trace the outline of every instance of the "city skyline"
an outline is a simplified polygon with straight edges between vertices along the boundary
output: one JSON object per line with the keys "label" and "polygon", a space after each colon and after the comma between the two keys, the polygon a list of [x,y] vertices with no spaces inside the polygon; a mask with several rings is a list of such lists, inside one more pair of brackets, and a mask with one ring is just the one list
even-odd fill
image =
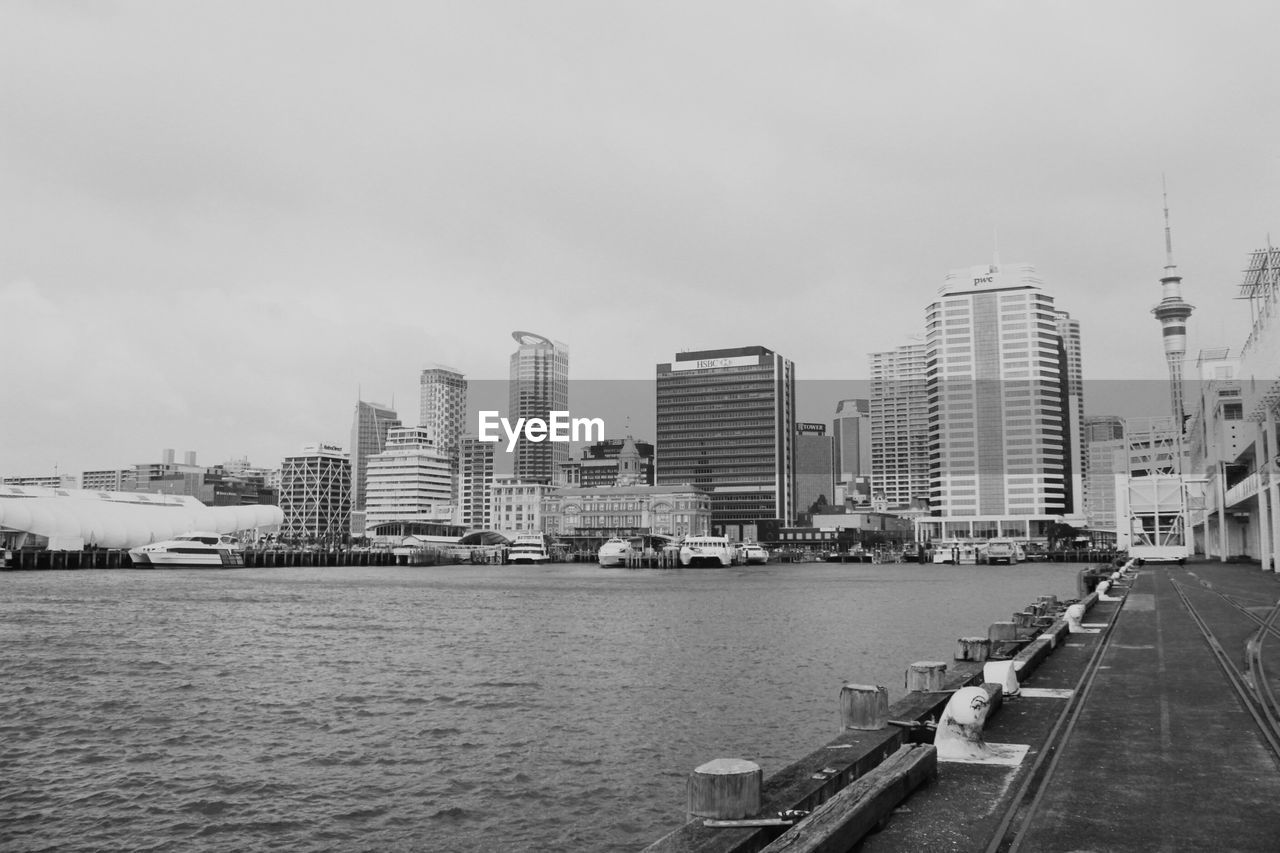
{"label": "city skyline", "polygon": [[905,345],[948,270],[985,261],[998,251],[1034,264],[1082,326],[1084,378],[1168,381],[1154,308],[1165,260],[1163,174],[1184,299],[1197,306],[1187,328],[1187,360],[1206,347],[1239,347],[1249,330],[1249,306],[1234,299],[1244,260],[1280,221],[1274,111],[1261,109],[1275,8],[1252,8],[1247,32],[1220,9],[1112,9],[1103,29],[1085,9],[979,8],[940,4],[911,9],[723,6],[734,14],[556,3],[531,12],[514,3],[463,9],[389,5],[389,16],[341,6],[306,10],[309,38],[293,39],[301,6],[177,8],[148,3],[110,9],[39,3],[0,10],[0,219],[7,237],[0,255],[0,360],[13,366],[0,419],[0,476],[72,473],[154,460],[162,447],[194,448],[208,464],[242,456],[271,467],[306,443],[343,441],[356,395],[412,410],[419,372],[434,361],[455,365],[475,382],[503,378],[510,328],[533,328],[572,347],[575,380],[643,380],[671,352],[761,343],[795,362],[801,420],[828,421],[827,399],[805,402],[804,382],[866,380],[868,355]]}

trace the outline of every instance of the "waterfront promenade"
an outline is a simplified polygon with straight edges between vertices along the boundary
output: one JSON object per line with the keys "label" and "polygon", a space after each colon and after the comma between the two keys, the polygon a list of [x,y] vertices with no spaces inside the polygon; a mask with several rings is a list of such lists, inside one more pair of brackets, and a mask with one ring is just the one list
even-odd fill
{"label": "waterfront promenade", "polygon": [[[1275,851],[1280,843],[1280,774],[1269,694],[1280,694],[1280,643],[1274,626],[1263,626],[1280,598],[1280,579],[1254,565],[1194,561],[1185,566],[1142,566],[1122,602],[1098,602],[1086,620],[1112,626],[1098,635],[1075,634],[1040,666],[1023,687],[1076,691],[1074,699],[1021,697],[1007,702],[986,726],[988,742],[1030,744],[1031,749],[1019,769],[940,763],[937,779],[906,800],[881,832],[867,837],[857,849],[867,853],[925,850],[970,851]],[[1266,637],[1259,656],[1249,654],[1261,629]]]}

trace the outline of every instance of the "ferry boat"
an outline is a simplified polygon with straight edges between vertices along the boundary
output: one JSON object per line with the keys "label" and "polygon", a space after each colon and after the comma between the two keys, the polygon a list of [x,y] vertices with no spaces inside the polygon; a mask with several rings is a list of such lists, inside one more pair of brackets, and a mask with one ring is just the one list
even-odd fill
{"label": "ferry boat", "polygon": [[733,564],[734,551],[726,536],[692,536],[684,539],[680,549],[679,556],[681,566],[686,567],[697,565],[703,565],[727,567]]}
{"label": "ferry boat", "polygon": [[238,538],[230,535],[210,532],[193,531],[171,539],[133,548],[128,552],[135,568],[165,567],[188,568],[219,568],[244,567],[244,560],[242,546]]}
{"label": "ferry boat", "polygon": [[934,544],[932,562],[936,564],[952,564],[956,565],[976,563],[977,550],[972,542],[956,540],[945,540]]}
{"label": "ferry boat", "polygon": [[517,536],[508,551],[508,562],[515,564],[543,564],[551,561],[544,536],[540,534],[523,534]]}
{"label": "ferry boat", "polygon": [[747,564],[764,564],[768,562],[770,554],[767,550],[757,543],[746,543],[741,548],[743,562]]}
{"label": "ferry boat", "polygon": [[615,537],[605,541],[598,551],[598,562],[603,567],[615,567],[624,566],[628,557],[633,551],[633,545],[631,540]]}
{"label": "ferry boat", "polygon": [[1019,543],[1012,539],[991,539],[987,544],[984,553],[986,560],[989,564],[1004,563],[1011,565],[1017,564],[1023,560],[1025,555]]}

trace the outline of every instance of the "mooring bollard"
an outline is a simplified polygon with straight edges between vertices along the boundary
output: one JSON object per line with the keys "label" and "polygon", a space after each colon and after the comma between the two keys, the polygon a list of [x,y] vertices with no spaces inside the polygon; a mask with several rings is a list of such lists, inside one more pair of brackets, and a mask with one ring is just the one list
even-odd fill
{"label": "mooring bollard", "polygon": [[990,697],[984,688],[971,686],[959,689],[949,700],[939,721],[934,738],[934,745],[938,752],[938,760],[953,760],[978,759],[987,757],[990,753],[983,736],[985,722],[990,710]]}
{"label": "mooring bollard", "polygon": [[761,803],[762,770],[758,764],[745,759],[727,759],[722,758],[708,762],[696,768],[689,778],[687,792],[688,815],[725,820],[735,820],[753,816],[759,812]]}
{"label": "mooring bollard", "polygon": [[1035,613],[1030,610],[1025,610],[1021,612],[1013,614],[1015,626],[1020,629],[1028,629],[1033,627],[1036,617]]}
{"label": "mooring bollard", "polygon": [[1001,685],[1004,696],[1017,696],[1020,691],[1020,686],[1013,661],[992,661],[984,664],[983,677],[985,683],[992,683]]}
{"label": "mooring bollard", "polygon": [[906,689],[911,692],[942,692],[947,667],[947,663],[943,662],[924,661],[912,663],[909,668],[906,675]]}
{"label": "mooring bollard", "polygon": [[1013,621],[999,622],[992,623],[989,627],[988,637],[993,645],[1004,642],[1015,642],[1018,640],[1017,631],[1017,623]]}
{"label": "mooring bollard", "polygon": [[989,638],[971,637],[967,638],[958,638],[955,660],[980,662],[985,661],[989,658],[991,642]]}
{"label": "mooring bollard", "polygon": [[1044,595],[1039,597],[1038,601],[1045,606],[1046,611],[1054,611],[1060,606],[1056,595],[1049,594],[1051,595]]}
{"label": "mooring bollard", "polygon": [[1065,613],[1065,620],[1067,624],[1069,633],[1084,633],[1087,631],[1083,628],[1082,621],[1084,614],[1084,607],[1077,603],[1067,607]]}
{"label": "mooring bollard", "polygon": [[889,705],[887,690],[884,686],[853,684],[845,683],[841,689],[840,698],[841,719],[843,728],[861,730],[880,730],[887,726]]}

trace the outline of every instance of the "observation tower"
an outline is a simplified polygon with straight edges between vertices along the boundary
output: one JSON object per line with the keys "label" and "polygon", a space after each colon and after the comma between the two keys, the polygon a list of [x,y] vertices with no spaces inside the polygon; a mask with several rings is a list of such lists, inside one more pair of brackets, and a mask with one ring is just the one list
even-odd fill
{"label": "observation tower", "polygon": [[1166,256],[1165,274],[1161,279],[1162,299],[1151,311],[1162,326],[1164,350],[1170,378],[1171,408],[1175,421],[1175,429],[1181,434],[1185,418],[1182,373],[1186,350],[1186,322],[1195,307],[1182,298],[1181,279],[1173,259],[1166,188],[1164,192],[1164,205]]}

